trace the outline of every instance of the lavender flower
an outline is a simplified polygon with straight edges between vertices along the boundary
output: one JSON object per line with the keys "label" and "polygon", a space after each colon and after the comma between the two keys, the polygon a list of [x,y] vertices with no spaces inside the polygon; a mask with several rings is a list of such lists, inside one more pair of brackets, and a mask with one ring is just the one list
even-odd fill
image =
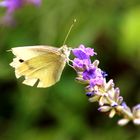
{"label": "lavender flower", "polygon": [[87,49],[84,45],[80,45],[79,47],[72,50],[73,55],[75,56],[74,60],[72,60],[72,66],[76,72],[77,74],[76,80],[81,83],[84,84],[86,84],[85,90],[90,102],[97,102],[99,103],[99,107],[98,110],[102,112],[108,112],[110,118],[114,117],[114,115],[119,114],[117,115],[122,115],[123,118],[120,120],[118,122],[119,125],[124,125],[128,123],[129,121],[133,121],[134,123],[135,124],[140,125],[140,104],[136,105],[132,110],[128,107],[124,101],[122,96],[120,96],[120,92],[119,88],[115,88],[115,85],[112,79],[107,82],[106,83],[106,78],[107,74],[99,68],[98,69],[99,62],[100,61],[96,60],[92,63],[90,57],[95,55],[98,53],[94,52],[94,49],[88,48]]}
{"label": "lavender flower", "polygon": [[0,2],[0,6],[3,7],[5,7],[7,10],[5,15],[3,19],[2,18],[2,23],[4,24],[11,25],[9,24],[14,24],[15,23],[13,19],[13,15],[16,10],[21,8],[22,7],[27,4],[32,4],[36,6],[39,6],[41,4],[41,0],[4,0]]}
{"label": "lavender flower", "polygon": [[89,48],[85,48],[85,46],[81,44],[79,47],[80,48],[76,48],[72,50],[73,54],[78,58],[81,60],[88,59],[90,59],[90,56],[92,56],[96,54],[94,51],[94,49]]}
{"label": "lavender flower", "polygon": [[81,69],[82,70],[88,67],[91,63],[90,56],[92,56],[96,54],[93,49],[89,48],[85,48],[85,46],[84,45],[80,45],[79,48],[76,48],[72,50],[73,54],[77,57],[73,60],[73,66],[77,69]]}

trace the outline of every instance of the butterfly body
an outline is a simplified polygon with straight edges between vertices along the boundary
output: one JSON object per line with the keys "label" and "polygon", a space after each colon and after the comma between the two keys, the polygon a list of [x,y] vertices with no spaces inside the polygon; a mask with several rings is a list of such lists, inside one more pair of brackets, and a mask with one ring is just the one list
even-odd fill
{"label": "butterfly body", "polygon": [[[36,83],[37,83],[37,87],[41,87],[43,88],[48,87],[53,85],[60,80],[61,75],[70,54],[70,49],[65,45],[60,48],[57,48],[49,46],[34,46],[20,47],[12,48],[12,52],[16,57],[14,58],[12,63],[10,63],[11,66],[15,68],[15,74],[17,78],[24,76],[25,78],[26,79],[22,82],[27,85],[32,86]],[[38,84],[37,82],[38,80]]]}

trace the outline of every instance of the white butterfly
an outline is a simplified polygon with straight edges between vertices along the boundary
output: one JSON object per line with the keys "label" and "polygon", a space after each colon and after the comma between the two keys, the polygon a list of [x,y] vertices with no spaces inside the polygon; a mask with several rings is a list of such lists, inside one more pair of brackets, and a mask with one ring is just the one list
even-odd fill
{"label": "white butterfly", "polygon": [[17,78],[22,77],[20,76],[25,76],[25,80],[22,82],[27,85],[32,86],[38,81],[37,87],[41,87],[43,88],[48,87],[53,85],[60,80],[61,75],[64,68],[66,64],[69,60],[69,57],[71,49],[69,48],[65,45],[61,46],[63,47],[57,48],[49,46],[33,46],[19,47],[13,48],[11,49],[12,53],[16,56],[13,60],[13,61],[10,65],[15,68],[15,74]]}

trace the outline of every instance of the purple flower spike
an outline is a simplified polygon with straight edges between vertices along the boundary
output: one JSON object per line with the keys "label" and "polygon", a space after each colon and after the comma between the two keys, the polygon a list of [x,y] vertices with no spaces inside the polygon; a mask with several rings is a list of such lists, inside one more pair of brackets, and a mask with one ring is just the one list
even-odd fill
{"label": "purple flower spike", "polygon": [[41,2],[41,0],[2,0],[4,1],[0,1],[0,7],[5,7],[7,10],[5,15],[0,22],[1,23],[5,25],[14,25],[15,23],[14,19],[13,18],[13,13],[18,9],[26,5],[27,4],[32,4],[36,6],[40,6]]}
{"label": "purple flower spike", "polygon": [[103,84],[103,80],[105,76],[106,76],[108,75],[96,66],[95,66],[94,62],[92,65],[90,58],[90,56],[92,56],[96,54],[94,51],[94,49],[89,48],[85,48],[85,46],[83,45],[81,45],[77,48],[72,50],[73,54],[77,57],[75,58],[74,58],[73,62],[73,66],[76,70],[78,73],[79,69],[82,73],[81,75],[83,79],[83,81],[86,80],[84,81],[88,80],[89,81],[89,85],[91,89],[92,88],[96,85],[101,85]]}
{"label": "purple flower spike", "polygon": [[84,84],[86,85],[85,90],[90,102],[98,102],[100,107],[98,109],[99,111],[104,112],[108,112],[109,117],[112,118],[117,114],[121,115],[124,117],[118,121],[118,124],[122,126],[127,124],[129,121],[133,121],[134,124],[139,125],[140,125],[140,104],[137,105],[131,110],[123,100],[123,98],[124,97],[120,96],[120,92],[119,88],[115,88],[115,85],[112,79],[108,81],[106,79],[107,74],[98,67],[99,63],[98,59],[93,62],[91,61],[90,57],[96,54],[92,48],[85,48],[85,46],[84,45],[80,45],[79,47],[72,50],[73,53],[75,57],[73,61],[72,59],[72,66],[76,72],[77,74],[76,81],[77,81],[82,84]]}
{"label": "purple flower spike", "polygon": [[7,12],[10,13],[11,13],[22,6],[22,0],[6,0],[1,2],[0,3],[1,8],[2,7],[6,7],[7,8]]}

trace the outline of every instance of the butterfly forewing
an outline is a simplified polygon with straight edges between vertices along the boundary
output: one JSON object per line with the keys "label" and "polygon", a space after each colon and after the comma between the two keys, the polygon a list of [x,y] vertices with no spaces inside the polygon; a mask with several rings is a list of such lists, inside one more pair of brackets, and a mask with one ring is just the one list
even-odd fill
{"label": "butterfly forewing", "polygon": [[[41,46],[43,47],[38,46],[40,47],[23,47],[13,48],[12,51],[16,56],[16,58],[14,58],[12,63],[11,64],[15,69],[15,73],[17,77],[18,78],[22,76],[25,76],[25,80],[23,82],[24,84],[32,86],[39,80],[37,87],[48,87],[54,84],[59,80],[63,70],[66,63],[66,58],[58,48],[51,47],[47,47]],[[24,52],[21,52],[22,51]]]}

